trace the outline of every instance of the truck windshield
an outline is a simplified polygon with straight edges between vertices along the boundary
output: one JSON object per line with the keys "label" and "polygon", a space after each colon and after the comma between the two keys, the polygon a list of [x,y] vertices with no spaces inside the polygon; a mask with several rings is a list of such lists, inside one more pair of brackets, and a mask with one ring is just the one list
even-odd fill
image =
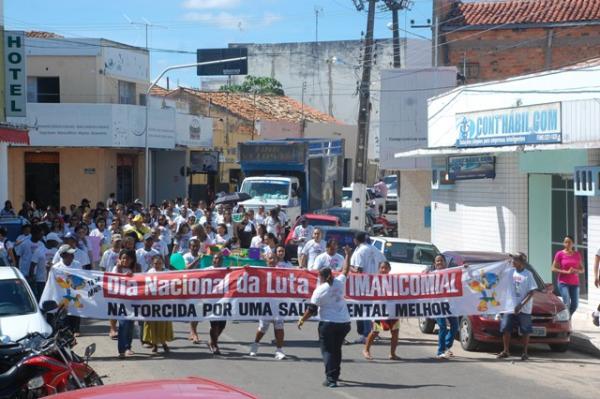
{"label": "truck windshield", "polygon": [[284,200],[289,198],[289,188],[290,184],[288,181],[268,180],[259,180],[247,181],[242,182],[241,192],[247,193],[249,195],[254,198],[269,199],[277,199]]}
{"label": "truck windshield", "polygon": [[342,192],[342,200],[345,201],[351,200],[352,196],[352,189],[343,189]]}

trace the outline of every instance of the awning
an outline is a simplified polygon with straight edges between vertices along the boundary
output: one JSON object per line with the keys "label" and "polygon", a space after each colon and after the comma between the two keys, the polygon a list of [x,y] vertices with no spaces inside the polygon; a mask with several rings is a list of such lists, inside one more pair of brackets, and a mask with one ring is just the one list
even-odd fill
{"label": "awning", "polygon": [[450,155],[460,155],[483,154],[496,153],[519,152],[525,152],[551,150],[578,149],[589,149],[600,148],[600,142],[583,142],[579,143],[567,143],[551,144],[529,145],[518,145],[500,146],[478,147],[463,148],[455,147],[436,147],[419,149],[395,154],[393,158],[407,158],[428,157]]}
{"label": "awning", "polygon": [[29,139],[28,130],[0,126],[0,142],[4,142],[12,144],[24,144],[29,145],[30,143]]}

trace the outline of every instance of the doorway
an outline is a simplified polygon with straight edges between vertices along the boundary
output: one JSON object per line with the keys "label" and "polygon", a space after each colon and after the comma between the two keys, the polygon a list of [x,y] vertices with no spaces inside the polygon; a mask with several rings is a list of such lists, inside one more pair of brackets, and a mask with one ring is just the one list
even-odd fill
{"label": "doorway", "polygon": [[137,157],[136,155],[126,154],[117,154],[117,200],[119,203],[126,204],[130,203],[134,201],[135,168]]}
{"label": "doorway", "polygon": [[587,254],[588,242],[588,228],[587,224],[588,218],[588,204],[587,197],[583,196],[574,196],[573,179],[572,175],[552,175],[552,190],[551,201],[552,205],[551,222],[551,235],[552,259],[554,259],[554,254],[563,248],[563,241],[565,236],[569,235],[573,237],[575,242],[575,248],[581,255],[585,272],[579,275],[580,279],[580,296],[583,300],[588,298],[588,286],[587,282],[588,270]]}
{"label": "doorway", "polygon": [[55,152],[25,152],[25,195],[26,201],[34,201],[39,209],[42,210],[49,206],[53,206],[57,209],[60,209],[60,180],[59,153]]}

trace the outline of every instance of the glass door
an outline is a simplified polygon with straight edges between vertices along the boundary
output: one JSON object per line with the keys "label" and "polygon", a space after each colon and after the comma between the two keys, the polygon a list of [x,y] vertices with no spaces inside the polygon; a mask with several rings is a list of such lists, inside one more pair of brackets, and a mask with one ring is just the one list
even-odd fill
{"label": "glass door", "polygon": [[[551,217],[552,231],[552,260],[555,254],[563,248],[563,241],[565,236],[569,235],[574,238],[576,249],[582,256],[584,268],[584,273],[580,275],[580,297],[587,300],[587,273],[588,269],[587,258],[588,237],[587,232],[587,222],[588,206],[587,197],[575,196],[573,188],[573,180],[572,176],[560,175],[553,175],[552,180],[552,213]],[[555,283],[556,274],[552,279]],[[530,237],[530,239],[535,239],[535,237]]]}

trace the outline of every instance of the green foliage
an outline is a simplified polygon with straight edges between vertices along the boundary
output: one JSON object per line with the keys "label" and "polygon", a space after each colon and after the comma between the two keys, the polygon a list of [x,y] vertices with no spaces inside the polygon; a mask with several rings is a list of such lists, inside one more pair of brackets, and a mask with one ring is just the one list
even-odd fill
{"label": "green foliage", "polygon": [[259,77],[248,75],[241,84],[222,85],[220,91],[250,93],[264,95],[272,95],[283,96],[284,92],[282,85],[278,80],[268,77]]}

